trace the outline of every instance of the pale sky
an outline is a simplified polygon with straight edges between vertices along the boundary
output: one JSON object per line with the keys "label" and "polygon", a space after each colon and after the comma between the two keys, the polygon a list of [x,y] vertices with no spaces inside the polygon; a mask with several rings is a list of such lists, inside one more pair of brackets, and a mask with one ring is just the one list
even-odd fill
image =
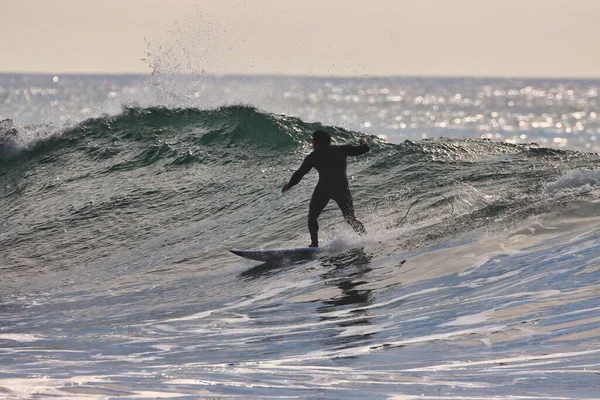
{"label": "pale sky", "polygon": [[600,77],[600,0],[223,0],[0,0],[0,72],[87,73],[151,73],[150,63],[157,65],[160,72],[205,72],[210,73],[378,76],[382,75],[445,76],[594,77]]}

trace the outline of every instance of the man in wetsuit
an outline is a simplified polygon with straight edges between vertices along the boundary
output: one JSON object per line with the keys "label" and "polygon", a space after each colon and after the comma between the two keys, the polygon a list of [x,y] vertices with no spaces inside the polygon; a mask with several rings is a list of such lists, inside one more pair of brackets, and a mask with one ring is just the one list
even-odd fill
{"label": "man in wetsuit", "polygon": [[308,226],[311,238],[310,247],[318,247],[318,217],[329,201],[332,198],[338,205],[347,221],[358,234],[366,234],[364,226],[355,216],[353,202],[349,188],[346,172],[347,163],[346,158],[350,156],[357,156],[368,152],[370,148],[367,140],[361,138],[359,146],[347,145],[331,145],[331,136],[325,131],[314,131],[312,143],[314,151],[307,156],[300,167],[292,176],[289,182],[283,186],[282,194],[301,181],[303,176],[314,167],[319,172],[319,180],[315,188],[310,202],[308,220]]}

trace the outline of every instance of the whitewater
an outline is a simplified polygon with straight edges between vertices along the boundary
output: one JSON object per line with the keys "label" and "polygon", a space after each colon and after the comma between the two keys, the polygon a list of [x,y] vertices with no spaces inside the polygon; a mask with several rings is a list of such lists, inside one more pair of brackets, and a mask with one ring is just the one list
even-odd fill
{"label": "whitewater", "polygon": [[[0,293],[0,399],[62,398],[449,399],[600,399],[600,200],[598,80],[431,78],[349,78],[262,76],[172,76],[28,75],[0,74]],[[232,255],[229,248],[263,249],[305,246],[309,240],[306,222],[310,197],[318,176],[314,170],[286,195],[280,189],[309,152],[312,131],[326,129],[336,143],[357,143],[361,137],[373,140],[371,153],[349,159],[348,174],[357,216],[365,223],[368,235],[356,236],[333,203],[319,217],[321,242],[329,247],[314,260],[262,264]]]}

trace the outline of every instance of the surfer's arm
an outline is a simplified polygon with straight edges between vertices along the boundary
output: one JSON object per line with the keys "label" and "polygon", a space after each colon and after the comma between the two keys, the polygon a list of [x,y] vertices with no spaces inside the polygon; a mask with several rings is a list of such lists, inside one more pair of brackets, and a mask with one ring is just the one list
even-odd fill
{"label": "surfer's arm", "polygon": [[370,151],[369,141],[364,138],[359,139],[360,145],[355,146],[353,145],[345,145],[344,147],[348,156],[356,156],[364,154]]}
{"label": "surfer's arm", "polygon": [[292,176],[288,183],[283,186],[282,192],[286,192],[288,190],[292,187],[299,183],[303,176],[307,174],[313,167],[312,156],[311,152],[305,159],[300,167]]}

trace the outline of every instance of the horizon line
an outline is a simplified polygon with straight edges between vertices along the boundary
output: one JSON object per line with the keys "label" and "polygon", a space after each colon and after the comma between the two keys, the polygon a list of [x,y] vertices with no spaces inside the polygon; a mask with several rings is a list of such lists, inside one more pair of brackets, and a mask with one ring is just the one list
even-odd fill
{"label": "horizon line", "polygon": [[[165,75],[182,76],[191,76],[213,78],[302,78],[325,79],[388,79],[392,78],[399,79],[478,79],[484,80],[486,79],[495,80],[505,79],[542,80],[577,80],[581,81],[590,80],[600,80],[600,76],[544,76],[522,75],[421,75],[412,74],[392,75],[371,75],[367,74],[357,75],[333,75],[319,74],[315,75],[303,74],[267,73],[225,73],[221,74],[211,73],[171,73]],[[0,75],[41,76],[94,76],[98,77],[103,76],[114,76],[147,77],[151,76],[154,72],[34,72],[12,71],[0,71]]]}

